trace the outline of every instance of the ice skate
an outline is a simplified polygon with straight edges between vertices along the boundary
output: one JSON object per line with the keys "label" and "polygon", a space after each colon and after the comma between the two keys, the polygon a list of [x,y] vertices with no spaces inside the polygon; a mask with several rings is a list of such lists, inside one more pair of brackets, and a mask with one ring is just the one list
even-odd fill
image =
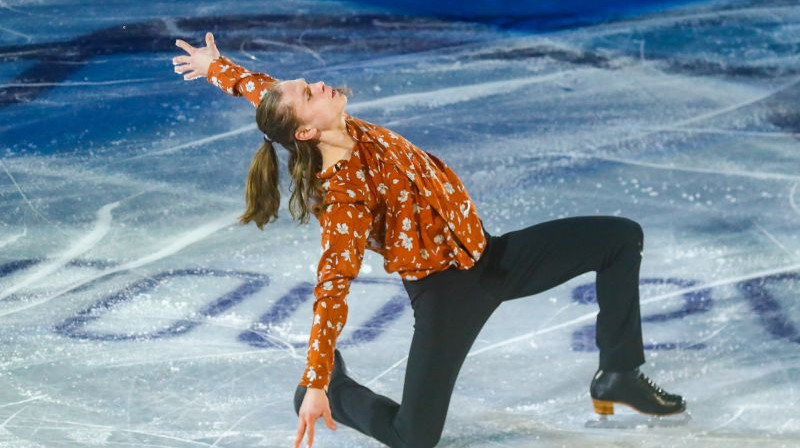
{"label": "ice skate", "polygon": [[680,413],[686,410],[686,404],[684,399],[678,395],[668,393],[656,385],[637,368],[624,372],[608,372],[601,369],[596,372],[590,387],[590,392],[596,413],[602,415],[614,415],[614,403],[624,404],[642,413],[660,416]]}
{"label": "ice skate", "polygon": [[[681,396],[665,392],[637,369],[624,372],[608,372],[601,370],[597,371],[591,383],[590,392],[597,418],[586,422],[585,426],[593,428],[617,428],[666,427],[685,426],[691,419],[691,415],[686,411],[686,403]],[[638,412],[627,415],[614,415],[614,403],[625,405]]]}

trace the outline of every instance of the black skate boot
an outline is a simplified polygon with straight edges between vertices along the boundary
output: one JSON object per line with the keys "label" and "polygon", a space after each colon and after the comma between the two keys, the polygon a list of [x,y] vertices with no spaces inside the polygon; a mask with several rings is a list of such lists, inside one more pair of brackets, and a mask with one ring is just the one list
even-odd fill
{"label": "black skate boot", "polygon": [[687,405],[681,396],[665,392],[636,368],[625,372],[608,372],[601,370],[597,371],[591,383],[590,392],[596,413],[603,415],[614,415],[614,403],[625,404],[640,412],[655,415],[668,415],[684,412]]}

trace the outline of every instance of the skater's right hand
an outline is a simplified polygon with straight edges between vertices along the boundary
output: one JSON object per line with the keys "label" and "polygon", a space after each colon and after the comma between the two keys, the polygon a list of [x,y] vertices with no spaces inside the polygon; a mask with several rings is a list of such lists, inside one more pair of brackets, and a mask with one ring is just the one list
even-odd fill
{"label": "skater's right hand", "polygon": [[202,48],[196,48],[181,39],[176,39],[176,45],[186,51],[188,55],[177,56],[173,58],[173,65],[175,65],[175,72],[179,74],[183,73],[189,70],[194,70],[184,75],[184,80],[192,80],[201,77],[207,76],[208,69],[212,61],[220,57],[220,54],[215,44],[213,34],[207,31],[206,36],[206,42],[207,46]]}
{"label": "skater's right hand", "polygon": [[324,417],[326,425],[332,430],[337,429],[331,413],[328,398],[325,390],[317,388],[309,388],[307,390],[299,411],[299,417],[297,437],[294,444],[294,448],[299,448],[302,442],[306,429],[308,429],[307,447],[311,448],[314,440],[314,427],[316,420],[320,417]]}

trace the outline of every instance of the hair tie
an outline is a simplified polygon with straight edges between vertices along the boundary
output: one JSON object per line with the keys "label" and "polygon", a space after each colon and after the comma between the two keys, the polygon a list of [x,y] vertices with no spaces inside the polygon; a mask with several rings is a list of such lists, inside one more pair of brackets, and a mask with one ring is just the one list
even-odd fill
{"label": "hair tie", "polygon": [[270,142],[268,143],[273,144],[273,141],[268,138],[266,134],[263,134],[263,137],[265,142]]}

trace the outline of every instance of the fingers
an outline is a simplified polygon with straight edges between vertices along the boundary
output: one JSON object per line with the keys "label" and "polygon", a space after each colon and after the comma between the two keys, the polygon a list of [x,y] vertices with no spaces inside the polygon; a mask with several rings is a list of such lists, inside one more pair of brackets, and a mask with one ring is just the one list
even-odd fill
{"label": "fingers", "polygon": [[205,76],[198,73],[191,64],[187,63],[182,65],[176,65],[174,68],[175,73],[182,74],[187,71],[192,70],[191,72],[185,74],[184,77],[185,80],[191,80]]}
{"label": "fingers", "polygon": [[206,42],[207,46],[212,47],[214,46],[214,40],[213,35],[211,32],[207,32],[206,35]]}
{"label": "fingers", "polygon": [[[191,80],[205,76],[201,74],[194,70],[188,73],[183,76],[184,80]],[[193,68],[188,64],[179,66],[175,66],[174,72],[180,74]]]}
{"label": "fingers", "polygon": [[298,430],[294,444],[294,448],[299,448],[301,443],[302,443],[303,436],[305,432],[305,426],[306,426],[305,422],[301,417],[299,420],[298,426]]}
{"label": "fingers", "polygon": [[176,46],[177,46],[183,49],[188,53],[191,55],[196,51],[196,49],[186,42],[180,39],[176,39]]}
{"label": "fingers", "polygon": [[328,428],[332,430],[336,430],[337,428],[335,422],[332,417],[332,414],[329,408],[322,414],[328,427]]}
{"label": "fingers", "polygon": [[177,56],[172,59],[173,65],[178,65],[184,63],[190,63],[192,59],[188,56],[183,55],[181,56]]}
{"label": "fingers", "polygon": [[205,76],[199,73],[198,73],[194,66],[190,63],[180,65],[176,65],[174,68],[175,73],[182,74],[190,70],[193,70],[183,75],[184,80],[191,80]]}
{"label": "fingers", "polygon": [[308,426],[308,433],[307,444],[308,448],[311,448],[313,445],[315,429],[315,419],[311,419],[310,423]]}

